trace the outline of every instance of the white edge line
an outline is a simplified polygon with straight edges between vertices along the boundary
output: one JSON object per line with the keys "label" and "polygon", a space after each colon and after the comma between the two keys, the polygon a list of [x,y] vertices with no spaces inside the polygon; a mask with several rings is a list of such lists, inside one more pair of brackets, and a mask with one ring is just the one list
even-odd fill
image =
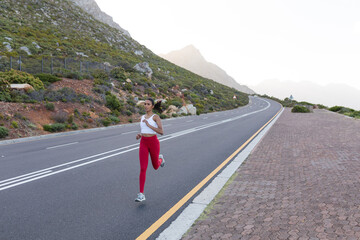
{"label": "white edge line", "polygon": [[140,131],[131,131],[129,132],[121,133],[121,135],[124,135],[138,132]]}
{"label": "white edge line", "polygon": [[47,171],[36,174],[28,176],[29,177],[19,178],[19,179],[4,183],[5,184],[0,184],[0,187],[11,184],[17,182],[18,182],[31,178],[41,175],[46,174],[52,172],[50,169],[49,171]]}
{"label": "white edge line", "polygon": [[76,160],[51,167],[33,172],[19,176],[4,180],[0,181],[0,183],[6,182],[15,179],[30,175],[45,171],[50,170],[64,166],[72,164],[78,162],[86,160],[92,158],[100,156],[106,154],[116,151],[118,151],[127,148],[132,147],[138,145],[138,143],[134,144],[123,147],[105,152],[90,156]]}
{"label": "white edge line", "polygon": [[66,171],[80,167],[86,165],[103,160],[111,157],[125,153],[139,148],[140,147],[138,147],[131,149],[127,150],[117,153],[107,156],[97,159],[87,162],[70,167],[66,168],[53,172],[46,174],[24,181],[20,182],[11,185],[5,186],[7,187],[0,188],[0,191],[10,188],[20,185],[37,180],[43,178],[60,173]]}
{"label": "white edge line", "polygon": [[237,170],[266,133],[267,133],[280,116],[284,110],[284,107],[274,120],[267,126],[233,159],[229,165],[215,178],[181,213],[166,229],[162,231],[156,239],[159,240],[177,240],[181,239],[184,234],[189,230],[192,225],[218,193],[223,187],[236,170]]}
{"label": "white edge line", "polygon": [[[268,106],[262,109],[233,118],[219,121],[194,128],[175,133],[164,139],[158,140],[161,142],[193,132],[195,132],[203,129],[221,124],[227,122],[236,120],[244,117],[250,115],[263,111],[269,108],[271,104],[267,100],[260,99],[266,102]],[[122,152],[117,153],[97,159],[87,162],[70,167],[57,171],[24,181],[1,188],[0,187],[0,191],[19,185],[39,179],[52,175],[72,169],[82,166],[118,155],[128,152],[136,149],[140,147],[134,147],[136,148],[129,149]],[[50,170],[67,165],[99,156],[112,152],[127,148],[138,145],[138,143],[134,144],[123,147],[102,153],[94,155],[62,164],[48,168],[44,169],[38,171],[23,175],[22,176],[30,175],[39,172]],[[11,180],[11,179],[7,179],[0,182],[6,182]],[[11,178],[13,179],[20,178],[21,176]]]}
{"label": "white edge line", "polygon": [[12,181],[12,180],[28,176],[28,175],[32,175],[37,173],[46,171],[46,168],[45,170],[41,170],[37,171],[22,175],[8,179],[0,181],[0,184],[5,182]]}
{"label": "white edge line", "polygon": [[45,148],[47,149],[52,149],[66,146],[71,145],[77,144],[80,142],[73,142],[71,143],[65,144],[49,147]]}

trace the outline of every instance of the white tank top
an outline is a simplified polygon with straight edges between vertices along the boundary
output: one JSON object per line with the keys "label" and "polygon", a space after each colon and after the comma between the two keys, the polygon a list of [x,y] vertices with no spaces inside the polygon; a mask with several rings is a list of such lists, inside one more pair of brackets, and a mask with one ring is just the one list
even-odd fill
{"label": "white tank top", "polygon": [[[156,134],[156,132],[147,126],[145,122],[142,121],[145,119],[145,115],[144,114],[141,118],[140,126],[141,128],[141,133],[146,134]],[[150,125],[156,128],[158,128],[158,127],[157,123],[153,120],[153,116],[156,114],[152,115],[149,119],[146,119]]]}

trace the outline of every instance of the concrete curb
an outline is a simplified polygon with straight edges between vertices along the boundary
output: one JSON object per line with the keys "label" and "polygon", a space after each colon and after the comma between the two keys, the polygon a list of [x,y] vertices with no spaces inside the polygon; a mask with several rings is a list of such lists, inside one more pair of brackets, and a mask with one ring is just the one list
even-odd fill
{"label": "concrete curb", "polygon": [[280,116],[284,110],[282,107],[282,111],[271,121],[269,125],[264,128],[231,162],[219,175],[215,177],[211,183],[196,197],[170,225],[170,226],[160,233],[157,239],[160,240],[178,240],[189,230],[192,225],[205,209],[209,203],[210,203],[223,187],[229,179],[241,165],[244,161],[250,154],[263,137],[270,129]]}

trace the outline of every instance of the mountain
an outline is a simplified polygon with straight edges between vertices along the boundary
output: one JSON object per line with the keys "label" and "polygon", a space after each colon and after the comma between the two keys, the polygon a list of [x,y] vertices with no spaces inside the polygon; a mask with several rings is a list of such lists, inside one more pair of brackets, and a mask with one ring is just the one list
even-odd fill
{"label": "mountain", "polygon": [[196,49],[193,45],[189,45],[182,49],[175,51],[173,51],[167,54],[158,55],[169,61],[186,69],[206,78],[208,78],[225,85],[236,89],[243,92],[250,94],[254,94],[255,92],[246,86],[238,83],[222,69],[213,63],[207,62],[198,49]]}
{"label": "mountain", "polygon": [[275,79],[270,80],[266,80],[255,86],[252,86],[252,90],[253,89],[260,94],[265,94],[276,97],[282,99],[288,97],[293,96],[295,100],[300,101],[305,101],[317,104],[322,104],[331,107],[337,105],[353,108],[356,110],[360,110],[360,90],[352,87],[345,84],[330,84],[323,86],[313,83],[305,81],[301,82],[286,81],[282,81]]}
{"label": "mountain", "polygon": [[112,17],[101,11],[101,9],[100,9],[95,1],[96,0],[71,0],[79,6],[86,12],[90,14],[96,19],[110,26],[119,30],[125,34],[126,35],[130,37],[130,36],[129,32],[120,27],[119,24],[118,24],[114,22]]}
{"label": "mountain", "polygon": [[[21,56],[22,70],[34,73],[40,72],[42,67],[38,65],[39,59],[43,58],[49,70],[49,56],[54,58],[54,64],[66,62],[59,67],[61,74],[71,76],[70,71],[81,78],[89,75],[82,73],[80,61],[90,62],[89,66],[95,66],[91,62],[103,63],[109,69],[116,67],[121,67],[112,76],[102,81],[95,81],[94,85],[100,85],[93,90],[102,93],[103,104],[105,104],[105,93],[114,93],[125,104],[130,96],[140,99],[150,96],[157,98],[166,98],[170,103],[173,99],[176,103],[186,103],[195,105],[200,113],[234,108],[248,103],[248,95],[192,73],[158,56],[132,38],[125,32],[96,19],[107,17],[95,17],[102,14],[93,0],[2,0],[0,6],[0,71],[10,67],[10,57],[16,57]],[[234,94],[238,97],[236,101],[232,101]],[[13,66],[19,62],[12,60]],[[120,78],[115,80],[114,75]],[[70,68],[72,63],[75,68]],[[7,96],[1,99],[9,99]]]}

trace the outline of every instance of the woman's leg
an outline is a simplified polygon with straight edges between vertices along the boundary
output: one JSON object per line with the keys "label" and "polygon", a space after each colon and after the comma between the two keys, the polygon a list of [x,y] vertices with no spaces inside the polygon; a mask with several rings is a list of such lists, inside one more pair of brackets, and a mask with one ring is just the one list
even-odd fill
{"label": "woman's leg", "polygon": [[140,192],[143,193],[146,179],[146,172],[148,165],[148,158],[149,152],[148,147],[144,140],[142,139],[141,138],[139,151],[140,169],[139,184],[140,188]]}
{"label": "woman's leg", "polygon": [[161,158],[160,160],[159,158],[160,148],[160,144],[158,138],[156,136],[151,139],[151,140],[149,148],[152,164],[154,169],[157,170],[160,166],[162,162]]}

